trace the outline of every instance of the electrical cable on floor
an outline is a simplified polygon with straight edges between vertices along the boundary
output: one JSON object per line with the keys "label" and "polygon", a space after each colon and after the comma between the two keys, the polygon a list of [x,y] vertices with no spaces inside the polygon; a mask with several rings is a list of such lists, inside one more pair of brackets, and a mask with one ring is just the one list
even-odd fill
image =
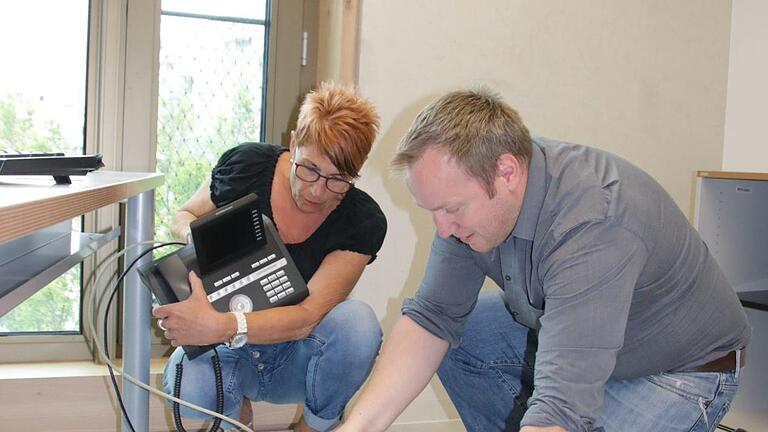
{"label": "electrical cable on floor", "polygon": [[732,428],[721,424],[717,426],[717,429],[719,429],[723,430],[727,432],[748,432],[744,429],[740,428]]}
{"label": "electrical cable on floor", "polygon": [[[112,369],[118,370],[126,379],[142,388],[154,393],[162,396],[165,398],[181,404],[214,417],[219,423],[222,419],[239,427],[244,428],[244,430],[250,431],[252,430],[241,423],[230,418],[195,405],[174,397],[148,386],[125,373],[120,369],[113,365],[111,361],[108,360],[108,355],[104,359],[110,369],[110,373],[113,374]],[[173,242],[158,245],[145,251],[130,264],[128,269],[125,270],[116,283],[111,295],[107,310],[108,311],[112,301],[120,283],[138,260],[151,251],[164,246],[175,244],[180,245],[184,245],[183,243]],[[98,339],[93,339],[102,356],[106,351],[99,346]],[[112,377],[118,399],[120,397],[120,393],[116,386],[116,381]],[[95,329],[92,324],[91,329],[95,334]],[[95,282],[99,279],[100,275],[97,275]],[[120,253],[120,255],[125,254],[125,250]],[[132,245],[126,248],[127,249],[136,245]],[[127,414],[124,411],[123,413],[127,418]],[[92,314],[93,318],[98,315]],[[112,259],[116,259],[118,257],[112,257]],[[106,321],[106,314],[105,316],[105,323]],[[103,296],[101,300],[103,302]]]}
{"label": "electrical cable on floor", "polygon": [[[130,430],[135,432],[135,429],[129,417],[116,381],[113,369],[107,364],[112,385],[123,416]],[[125,248],[119,253],[98,265],[95,271],[102,267],[107,265],[126,253],[128,249],[143,244],[149,243],[154,244],[154,240],[135,244]],[[104,350],[102,354],[106,357],[109,357],[108,346],[108,339],[107,316],[104,317]],[[91,288],[96,287],[103,271],[95,277]],[[92,320],[97,318],[92,306],[91,313]],[[122,275],[115,283],[118,287],[123,277]],[[95,328],[92,326],[93,337],[96,338]],[[151,251],[164,245],[161,245],[148,250]],[[140,258],[146,254],[141,254]],[[117,288],[115,288],[114,293]]]}
{"label": "electrical cable on floor", "polygon": [[[171,245],[179,245],[183,246],[185,244],[178,242],[168,242],[148,248],[136,257],[117,279],[104,312],[103,326],[104,350],[104,355],[109,358],[108,341],[108,318],[112,303],[125,277],[133,268],[138,261],[149,253],[160,248]],[[124,404],[121,393],[117,384],[113,369],[109,364],[107,366],[110,376],[111,382],[123,416],[130,429],[135,432],[135,430],[131,422]]]}
{"label": "electrical cable on floor", "polygon": [[[106,356],[109,356],[107,335],[108,327],[108,318],[112,303],[124,279],[127,275],[134,267],[138,261],[149,253],[159,248],[171,245],[179,245],[184,246],[184,243],[174,242],[169,242],[154,246],[144,251],[130,263],[117,280],[111,294],[105,309],[103,322],[104,326],[104,346]],[[220,361],[217,350],[215,355],[212,359],[217,393],[217,403],[216,412],[222,413],[223,409],[223,390]],[[108,365],[109,372],[114,390],[119,401],[122,412],[132,430],[133,429],[124,406],[119,388],[117,385],[112,368]],[[179,404],[174,401],[173,406],[174,421],[179,432],[186,432],[183,426],[179,410]],[[215,432],[221,423],[221,419],[216,417],[208,432]],[[181,375],[180,371],[181,363],[177,364],[176,387],[180,389],[181,381]],[[174,392],[175,397],[181,396]]]}
{"label": "electrical cable on floor", "polygon": [[[95,275],[88,297],[88,302],[91,312],[91,320],[88,320],[89,330],[91,332],[93,344],[103,360],[113,372],[119,373],[124,379],[137,386],[149,392],[207,415],[227,422],[247,432],[254,432],[251,428],[235,419],[223,415],[183,400],[152,387],[137,379],[129,374],[125,373],[123,369],[113,363],[105,353],[107,353],[99,340],[94,321],[98,315],[97,311],[101,309],[101,305],[104,299],[106,292],[102,292],[100,300],[96,298],[95,291],[99,281],[106,272],[105,268],[110,264],[126,253],[130,249],[142,245],[160,243],[153,241],[142,241],[125,247],[124,249],[107,258],[104,262],[98,264],[95,270]],[[183,243],[169,242],[169,244],[176,244],[183,245]]]}

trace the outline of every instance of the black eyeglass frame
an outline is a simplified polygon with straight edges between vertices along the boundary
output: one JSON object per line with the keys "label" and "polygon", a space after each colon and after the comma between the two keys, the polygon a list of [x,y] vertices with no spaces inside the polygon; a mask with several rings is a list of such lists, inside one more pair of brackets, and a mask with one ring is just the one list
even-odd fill
{"label": "black eyeglass frame", "polygon": [[[321,178],[325,179],[325,187],[330,191],[337,194],[342,195],[346,194],[354,185],[354,182],[335,176],[327,176],[322,174],[314,167],[299,163],[292,159],[290,160],[295,167],[294,171],[297,177],[301,180],[308,183],[315,183]],[[335,182],[340,182],[347,185],[346,189],[342,192],[333,189],[328,185],[331,180]],[[317,175],[314,179],[308,179],[301,176],[298,169],[299,167],[303,168]]]}

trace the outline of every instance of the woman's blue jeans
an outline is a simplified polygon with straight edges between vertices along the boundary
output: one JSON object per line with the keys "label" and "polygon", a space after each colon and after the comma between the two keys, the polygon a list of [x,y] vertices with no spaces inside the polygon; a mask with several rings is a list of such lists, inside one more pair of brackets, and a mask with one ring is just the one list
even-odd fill
{"label": "woman's blue jeans", "polygon": [[[247,345],[239,349],[231,350],[223,346],[217,347],[221,361],[224,391],[224,414],[235,419],[239,418],[243,397],[256,401],[265,401],[276,404],[304,403],[303,417],[306,423],[315,430],[324,431],[336,426],[347,403],[368,376],[381,344],[382,332],[376,315],[367,304],[354,300],[346,300],[332,309],[305,339],[284,343],[265,345]],[[214,374],[211,361],[214,351],[209,351],[191,361],[185,357],[182,348],[177,348],[166,366],[163,383],[166,392],[172,393],[175,380],[176,364],[183,360],[183,375],[180,395],[182,399],[211,410],[215,409],[216,396]],[[205,415],[181,405],[181,416],[199,419],[209,418]],[[222,423],[225,428],[231,425]]]}
{"label": "woman's blue jeans", "polygon": [[[528,329],[512,320],[498,293],[482,293],[475,309],[469,317],[461,344],[448,352],[438,372],[440,378],[468,431],[502,431],[522,415],[526,401],[532,390],[533,360],[526,352]],[[694,432],[715,431],[718,423],[727,411],[738,387],[738,374],[734,372],[714,373],[668,373],[626,380],[609,380],[606,385],[602,411],[594,426],[593,431],[616,432]]]}

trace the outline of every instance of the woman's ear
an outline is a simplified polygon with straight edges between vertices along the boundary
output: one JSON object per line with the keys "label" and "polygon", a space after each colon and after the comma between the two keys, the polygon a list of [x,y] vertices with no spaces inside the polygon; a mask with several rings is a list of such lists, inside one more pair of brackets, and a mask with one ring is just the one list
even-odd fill
{"label": "woman's ear", "polygon": [[294,155],[295,154],[296,144],[295,130],[291,130],[290,135],[290,141],[289,148],[292,155]]}

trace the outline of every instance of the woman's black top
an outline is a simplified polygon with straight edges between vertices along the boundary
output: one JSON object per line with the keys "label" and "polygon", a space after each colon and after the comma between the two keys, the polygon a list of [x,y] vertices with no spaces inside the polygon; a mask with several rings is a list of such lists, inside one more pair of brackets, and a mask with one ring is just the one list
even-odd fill
{"label": "woman's black top", "polygon": [[[285,244],[303,278],[308,282],[326,256],[336,250],[347,250],[371,256],[369,263],[375,259],[384,239],[387,226],[385,216],[376,202],[367,194],[354,186],[346,194],[340,203],[310,237],[298,244]],[[223,154],[212,171],[210,194],[212,201],[218,208],[249,193],[254,193],[258,196],[257,203],[260,211],[274,221],[271,205],[272,184],[278,157],[289,149],[275,145],[259,143],[244,143],[230,149]]]}

